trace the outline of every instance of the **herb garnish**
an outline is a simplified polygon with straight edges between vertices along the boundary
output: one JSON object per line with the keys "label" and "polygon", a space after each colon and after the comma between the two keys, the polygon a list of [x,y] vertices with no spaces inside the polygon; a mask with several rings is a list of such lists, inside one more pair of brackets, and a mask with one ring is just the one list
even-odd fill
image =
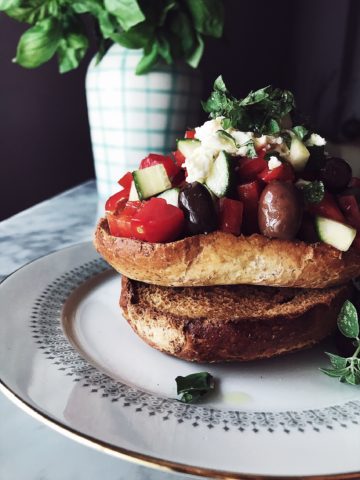
{"label": "herb garnish", "polygon": [[310,133],[308,129],[305,127],[301,125],[300,125],[292,128],[292,130],[297,136],[300,140],[304,140],[309,134]]}
{"label": "herb garnish", "polygon": [[261,135],[279,133],[281,129],[281,119],[286,115],[292,111],[295,105],[293,96],[291,92],[270,86],[251,92],[243,99],[237,99],[230,94],[221,76],[214,81],[213,91],[207,101],[202,103],[205,112],[209,113],[211,118],[215,118],[221,116],[225,117],[222,122],[223,129],[234,128],[244,131],[251,131]]}
{"label": "herb garnish", "polygon": [[201,372],[184,376],[178,376],[175,380],[177,384],[177,391],[178,395],[182,395],[179,401],[186,403],[193,403],[197,401],[211,390],[214,389],[214,380],[212,376],[207,372]]}
{"label": "herb garnish", "polygon": [[339,314],[337,322],[340,332],[346,337],[352,339],[355,350],[353,355],[349,357],[344,357],[330,353],[324,352],[328,355],[331,364],[333,368],[320,368],[321,371],[331,377],[338,377],[341,382],[347,383],[353,385],[360,385],[360,352],[359,323],[357,311],[353,303],[347,300],[343,305]]}
{"label": "herb garnish", "polygon": [[302,189],[304,197],[305,202],[310,203],[318,203],[322,201],[324,197],[325,193],[325,189],[324,185],[322,181],[313,181],[303,185]]}

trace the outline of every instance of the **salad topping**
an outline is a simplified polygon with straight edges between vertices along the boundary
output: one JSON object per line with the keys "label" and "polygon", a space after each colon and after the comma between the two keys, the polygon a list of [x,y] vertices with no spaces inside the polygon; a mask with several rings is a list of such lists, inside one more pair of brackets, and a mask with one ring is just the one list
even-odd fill
{"label": "salad topping", "polygon": [[109,198],[105,207],[110,233],[115,236],[128,237],[150,242],[168,242],[190,235],[208,233],[217,229],[236,235],[259,233],[272,238],[297,239],[312,242],[321,240],[345,252],[352,245],[360,248],[360,212],[358,202],[360,198],[360,180],[353,177],[351,168],[344,159],[329,156],[325,150],[325,140],[307,125],[293,125],[295,105],[293,95],[289,91],[266,87],[254,92],[242,99],[237,99],[229,93],[221,77],[214,82],[214,90],[203,106],[211,118],[201,126],[185,132],[184,138],[177,141],[177,150],[170,155],[150,154],[140,162],[139,169],[125,174],[119,181],[122,190]]}

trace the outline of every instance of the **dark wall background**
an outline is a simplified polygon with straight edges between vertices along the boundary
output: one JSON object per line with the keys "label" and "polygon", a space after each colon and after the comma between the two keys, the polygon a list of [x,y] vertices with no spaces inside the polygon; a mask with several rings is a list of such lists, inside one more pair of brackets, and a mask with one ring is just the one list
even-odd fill
{"label": "dark wall background", "polygon": [[[234,94],[243,95],[249,90],[269,84],[291,89],[295,94],[300,108],[311,116],[320,132],[336,139],[353,139],[360,135],[360,37],[359,32],[360,4],[357,0],[225,0],[226,16],[225,36],[220,42],[209,40],[202,63],[205,97],[210,92],[213,80],[221,73]],[[18,39],[25,27],[0,13],[0,220],[94,176],[84,85],[85,72],[94,48],[77,71],[62,75],[58,74],[55,60],[35,70],[26,70],[12,63]]]}

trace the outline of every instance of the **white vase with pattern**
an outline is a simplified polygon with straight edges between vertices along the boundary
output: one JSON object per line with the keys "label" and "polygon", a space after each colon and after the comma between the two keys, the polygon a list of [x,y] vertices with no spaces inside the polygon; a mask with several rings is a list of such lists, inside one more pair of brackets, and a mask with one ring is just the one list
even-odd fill
{"label": "white vase with pattern", "polygon": [[176,139],[183,137],[186,128],[196,126],[200,110],[201,88],[201,77],[199,72],[184,65],[160,66],[146,75],[135,75],[135,68],[142,55],[142,50],[130,50],[113,44],[98,66],[93,60],[89,67],[86,79],[86,90],[90,128],[98,192],[101,198],[107,197],[119,189],[116,181],[127,171],[137,169],[140,161],[150,153],[168,153],[176,148]]}

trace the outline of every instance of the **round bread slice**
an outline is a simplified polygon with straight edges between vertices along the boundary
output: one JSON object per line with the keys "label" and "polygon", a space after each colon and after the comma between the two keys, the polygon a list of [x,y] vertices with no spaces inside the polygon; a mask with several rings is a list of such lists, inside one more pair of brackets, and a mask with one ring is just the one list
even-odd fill
{"label": "round bread slice", "polygon": [[245,361],[268,358],[310,347],[332,333],[336,327],[337,316],[344,301],[351,295],[352,286],[348,285],[320,290],[247,286],[226,286],[185,288],[173,288],[151,285],[131,280],[123,276],[120,304],[126,319],[136,333],[152,347],[185,360],[200,362]]}
{"label": "round bread slice", "polygon": [[354,248],[346,252],[342,252],[322,242],[308,244],[301,241],[292,241],[273,239],[257,234],[247,237],[234,235],[218,231],[205,235],[192,236],[173,242],[161,244],[148,243],[132,239],[111,236],[106,219],[102,219],[97,226],[94,243],[97,250],[107,262],[119,272],[130,278],[148,283],[166,286],[201,286],[241,284],[309,288],[322,288],[343,284],[360,275],[360,254]]}

